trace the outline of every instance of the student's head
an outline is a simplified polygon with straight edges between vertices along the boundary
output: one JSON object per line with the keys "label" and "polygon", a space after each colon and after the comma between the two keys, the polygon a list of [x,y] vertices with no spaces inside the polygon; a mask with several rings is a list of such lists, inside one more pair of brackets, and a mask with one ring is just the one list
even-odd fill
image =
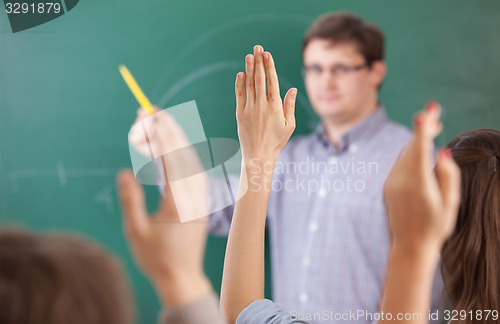
{"label": "student's head", "polygon": [[1,230],[0,235],[0,323],[13,324],[49,323],[54,324],[131,324],[133,319],[132,299],[119,263],[107,253],[88,241],[67,235],[40,235],[18,230]]}
{"label": "student's head", "polygon": [[454,159],[460,168],[462,176],[461,202],[455,231],[445,244],[442,251],[442,262],[446,291],[454,309],[461,310],[500,310],[500,162],[500,131],[485,129],[478,129],[460,135],[448,144]]}
{"label": "student's head", "polygon": [[[364,21],[360,17],[347,13],[331,13],[319,17],[306,32],[304,36],[302,49],[303,59],[303,72],[305,84],[309,99],[316,113],[323,119],[333,119],[341,122],[355,119],[376,104],[378,92],[385,76],[386,70],[384,59],[384,36],[379,28]],[[335,75],[329,72],[333,67],[337,67]],[[352,68],[358,66],[357,70],[346,71],[345,68]]]}

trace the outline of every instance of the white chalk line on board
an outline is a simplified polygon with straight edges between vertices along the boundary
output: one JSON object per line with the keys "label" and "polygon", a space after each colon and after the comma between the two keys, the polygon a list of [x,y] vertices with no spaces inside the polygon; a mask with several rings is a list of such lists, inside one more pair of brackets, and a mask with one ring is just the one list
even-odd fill
{"label": "white chalk line on board", "polygon": [[112,177],[114,178],[120,169],[116,168],[65,168],[62,162],[58,161],[55,168],[29,168],[13,170],[7,173],[7,178],[11,185],[11,191],[16,193],[19,189],[21,179],[22,180],[32,179],[53,178],[57,179],[58,183],[61,187],[68,186],[68,178],[80,178],[103,177]]}
{"label": "white chalk line on board", "polygon": [[[20,190],[19,180],[51,178],[57,179],[60,186],[65,188],[68,184],[68,178],[80,178],[103,177],[110,177],[114,178],[120,169],[116,168],[65,168],[62,162],[58,161],[55,168],[28,168],[9,171],[6,177],[10,180],[12,193]],[[115,212],[115,204],[114,185],[111,183],[99,189],[93,197],[95,203],[104,205],[108,214]],[[7,204],[6,195],[2,194],[0,202],[1,204],[0,209],[5,215],[7,211]],[[0,177],[2,174],[0,171]]]}
{"label": "white chalk line on board", "polygon": [[[174,68],[180,66],[179,62],[186,57],[199,46],[205,42],[213,38],[217,35],[229,30],[232,30],[239,25],[243,25],[253,23],[259,23],[266,20],[274,22],[278,20],[289,22],[296,22],[307,26],[313,18],[306,16],[294,14],[278,13],[264,13],[236,19],[234,20],[223,23],[213,28],[202,34],[186,46],[170,63],[153,90],[153,97],[156,97],[169,79],[169,75]],[[161,100],[157,100],[159,103]]]}
{"label": "white chalk line on board", "polygon": [[219,71],[224,70],[235,70],[241,68],[243,62],[237,61],[224,61],[207,65],[206,65],[196,70],[180,80],[173,85],[160,99],[157,103],[159,106],[163,106],[174,96],[187,86],[192,83],[200,79],[205,76],[207,76]]}

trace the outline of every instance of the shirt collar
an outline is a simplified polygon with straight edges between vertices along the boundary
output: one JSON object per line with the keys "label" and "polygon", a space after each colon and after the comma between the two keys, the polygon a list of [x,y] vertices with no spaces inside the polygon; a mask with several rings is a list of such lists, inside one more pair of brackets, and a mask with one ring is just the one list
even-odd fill
{"label": "shirt collar", "polygon": [[[388,119],[385,108],[382,104],[379,104],[375,111],[370,115],[361,121],[344,134],[339,140],[339,146],[338,150],[343,151],[347,149],[350,145],[355,143],[368,136],[373,133],[381,127]],[[326,132],[325,125],[321,121],[314,132],[321,142],[326,146],[330,145],[333,146]]]}

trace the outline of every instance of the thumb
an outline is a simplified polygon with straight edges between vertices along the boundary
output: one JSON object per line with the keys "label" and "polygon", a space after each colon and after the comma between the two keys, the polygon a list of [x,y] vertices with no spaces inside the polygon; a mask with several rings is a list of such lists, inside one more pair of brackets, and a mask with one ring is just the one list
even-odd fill
{"label": "thumb", "polygon": [[148,214],[145,206],[144,193],[141,185],[136,180],[133,174],[130,170],[121,170],[117,177],[117,184],[120,203],[122,208],[123,220],[127,236],[137,236],[144,232],[149,224],[148,219]]}
{"label": "thumb", "polygon": [[292,88],[290,89],[289,89],[285,96],[284,101],[284,115],[287,122],[293,125],[295,125],[295,107],[297,90],[296,88]]}
{"label": "thumb", "polygon": [[461,180],[460,169],[454,161],[448,148],[440,150],[438,157],[438,160],[436,164],[436,171],[439,181],[439,185],[445,209],[455,215],[457,214],[460,201],[460,184]]}

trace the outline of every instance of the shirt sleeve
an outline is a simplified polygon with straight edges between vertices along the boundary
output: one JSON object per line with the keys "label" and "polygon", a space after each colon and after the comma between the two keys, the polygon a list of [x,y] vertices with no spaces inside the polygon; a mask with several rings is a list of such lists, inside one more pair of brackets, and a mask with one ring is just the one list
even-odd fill
{"label": "shirt sleeve", "polygon": [[299,320],[295,318],[290,314],[283,311],[275,303],[270,300],[266,299],[261,299],[263,300],[258,300],[252,303],[243,310],[240,314],[237,319],[236,324],[296,324],[300,323],[307,324],[307,322]]}
{"label": "shirt sleeve", "polygon": [[218,299],[214,292],[212,294],[184,305],[172,308],[162,312],[159,317],[158,323],[161,324],[224,324],[220,316]]}

